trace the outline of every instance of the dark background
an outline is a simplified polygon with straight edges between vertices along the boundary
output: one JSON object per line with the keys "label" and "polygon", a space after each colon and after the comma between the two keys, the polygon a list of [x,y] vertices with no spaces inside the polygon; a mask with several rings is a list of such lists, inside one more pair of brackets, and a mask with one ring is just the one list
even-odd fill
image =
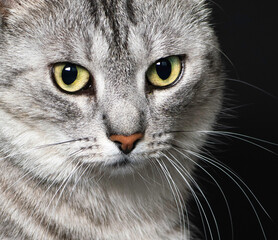
{"label": "dark background", "polygon": [[[219,38],[220,44],[224,54],[223,57],[227,71],[226,92],[225,106],[221,121],[222,125],[219,129],[243,134],[271,142],[278,143],[278,75],[277,47],[278,41],[278,12],[274,1],[215,0],[211,5],[213,9],[213,24]],[[278,146],[254,140],[250,141],[274,152],[270,152],[252,144],[235,138],[219,138],[224,144],[217,145],[217,150],[211,150],[216,157],[223,163],[227,165],[237,173],[254,193],[271,217],[270,220],[254,198],[242,184],[240,184],[254,205],[264,229],[267,239],[263,234],[258,221],[250,203],[237,185],[230,179],[215,168],[204,165],[209,172],[213,175],[222,187],[230,206],[233,220],[234,240],[278,240],[277,230],[278,216]],[[232,240],[232,234],[228,211],[224,199],[212,180],[200,170],[197,173],[201,186],[204,190],[214,212],[219,226],[221,239],[226,240]],[[217,231],[208,207],[205,207],[210,222],[214,239],[218,240]],[[201,219],[195,218],[199,228],[202,229]],[[206,227],[207,238],[211,239],[207,225]],[[195,205],[194,215],[199,212]],[[205,206],[206,202],[202,201]]]}

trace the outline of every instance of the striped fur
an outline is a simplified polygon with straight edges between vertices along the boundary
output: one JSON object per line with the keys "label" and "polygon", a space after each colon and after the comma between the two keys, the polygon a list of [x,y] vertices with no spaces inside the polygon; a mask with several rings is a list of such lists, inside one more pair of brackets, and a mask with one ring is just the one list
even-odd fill
{"label": "striped fur", "polygon": [[[178,215],[187,209],[178,209],[171,187],[159,169],[164,162],[186,203],[190,193],[183,176],[178,174],[167,160],[170,155],[175,155],[188,172],[193,173],[194,164],[175,152],[172,147],[174,140],[183,142],[186,149],[198,152],[206,140],[206,134],[200,134],[196,130],[211,130],[222,102],[222,70],[216,37],[208,22],[209,12],[203,0],[39,0],[0,0],[0,218],[0,239],[85,240],[188,240],[195,236],[191,231],[191,238],[188,231],[184,234],[181,229],[188,224]],[[67,94],[58,90],[52,80],[51,65],[57,62],[72,62],[87,68],[94,78],[92,92],[81,94]],[[157,60],[172,55],[182,55],[186,58],[183,76],[177,84],[170,88],[147,93],[145,74],[149,66]],[[121,166],[118,162],[121,158],[118,148],[107,138],[109,134],[129,135],[142,130],[146,134],[129,156],[130,166]],[[179,131],[188,131],[185,135]]]}

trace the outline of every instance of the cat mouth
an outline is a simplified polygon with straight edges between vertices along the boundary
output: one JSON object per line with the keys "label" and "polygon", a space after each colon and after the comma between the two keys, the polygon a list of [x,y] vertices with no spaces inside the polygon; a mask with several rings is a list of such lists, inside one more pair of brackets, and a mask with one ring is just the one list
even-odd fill
{"label": "cat mouth", "polygon": [[112,167],[117,168],[125,167],[131,164],[131,162],[129,158],[124,156],[124,157],[121,158],[116,162],[112,164]]}

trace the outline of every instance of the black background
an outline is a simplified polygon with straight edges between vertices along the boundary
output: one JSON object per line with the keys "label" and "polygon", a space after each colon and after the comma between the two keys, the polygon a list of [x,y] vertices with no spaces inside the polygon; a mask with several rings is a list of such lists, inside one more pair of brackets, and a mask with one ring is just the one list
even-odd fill
{"label": "black background", "polygon": [[[223,117],[221,121],[223,125],[219,129],[243,134],[272,142],[278,143],[278,78],[277,74],[278,66],[277,56],[278,32],[278,11],[274,1],[270,1],[222,0],[216,0],[210,4],[213,9],[213,24],[219,38],[227,73],[225,109],[233,107],[233,111],[224,111]],[[241,185],[253,203],[261,221],[268,240],[278,240],[277,230],[278,216],[278,155],[278,146],[253,140],[251,141],[274,152],[270,152],[252,144],[235,138],[220,138],[225,144],[216,145],[218,150],[212,150],[214,155],[238,174],[254,193],[271,217],[269,219],[254,198],[242,184]],[[232,214],[235,240],[265,240],[261,228],[251,205],[238,186],[224,174],[212,167],[204,166],[214,176],[223,189],[229,203]],[[224,199],[212,180],[209,180],[208,176],[200,170],[197,174],[201,185],[208,199],[217,219],[220,230],[221,240],[232,240],[232,234],[228,211]],[[217,232],[208,207],[205,207],[211,226],[214,238],[218,240]],[[196,218],[197,226],[202,229],[201,219]],[[206,226],[207,238],[212,239]],[[198,211],[195,205],[194,215]],[[207,203],[202,200],[204,207]],[[231,112],[231,116],[226,114]]]}

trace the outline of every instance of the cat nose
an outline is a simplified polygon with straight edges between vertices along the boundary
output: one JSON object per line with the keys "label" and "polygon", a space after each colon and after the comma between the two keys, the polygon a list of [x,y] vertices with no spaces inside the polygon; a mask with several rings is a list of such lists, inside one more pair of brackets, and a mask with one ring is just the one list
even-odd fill
{"label": "cat nose", "polygon": [[112,135],[110,136],[110,140],[117,144],[121,151],[126,154],[130,153],[135,147],[136,143],[141,139],[142,139],[144,135],[141,133],[136,133],[134,134],[129,136],[119,135]]}

